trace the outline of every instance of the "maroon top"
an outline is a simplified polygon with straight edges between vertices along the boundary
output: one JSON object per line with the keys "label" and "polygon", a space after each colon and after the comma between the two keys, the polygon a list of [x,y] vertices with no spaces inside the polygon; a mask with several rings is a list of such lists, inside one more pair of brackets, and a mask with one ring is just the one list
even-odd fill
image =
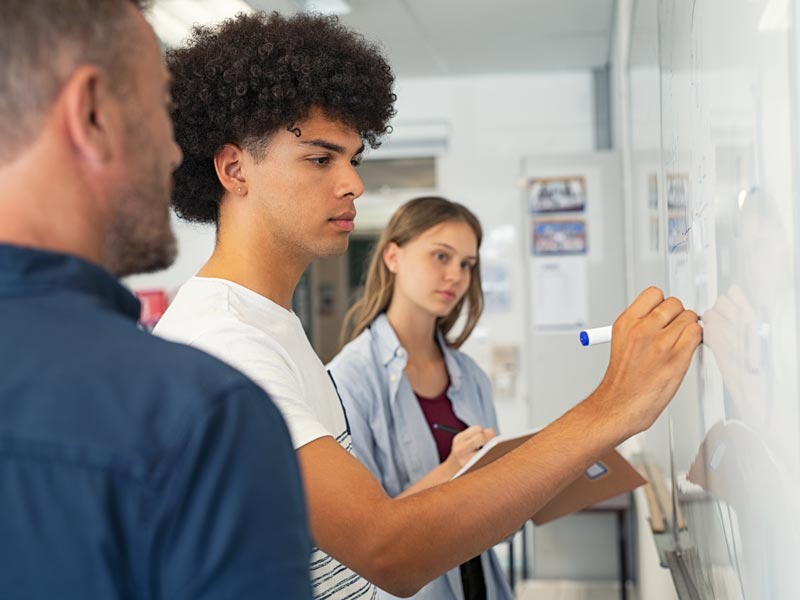
{"label": "maroon top", "polygon": [[465,429],[467,426],[457,418],[452,408],[452,404],[446,394],[449,384],[441,394],[433,398],[427,398],[415,393],[437,446],[440,462],[444,461],[450,453],[454,434],[443,430],[433,428],[434,423],[460,430]]}

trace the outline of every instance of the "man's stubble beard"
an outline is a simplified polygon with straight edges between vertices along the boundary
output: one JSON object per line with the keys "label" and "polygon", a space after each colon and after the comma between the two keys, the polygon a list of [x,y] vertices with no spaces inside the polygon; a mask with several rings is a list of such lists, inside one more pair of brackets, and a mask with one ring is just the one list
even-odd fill
{"label": "man's stubble beard", "polygon": [[162,270],[170,266],[177,256],[177,241],[171,227],[169,204],[171,188],[160,165],[152,161],[148,164],[131,175],[131,179],[121,186],[113,203],[113,211],[107,237],[107,252],[109,269],[119,277]]}

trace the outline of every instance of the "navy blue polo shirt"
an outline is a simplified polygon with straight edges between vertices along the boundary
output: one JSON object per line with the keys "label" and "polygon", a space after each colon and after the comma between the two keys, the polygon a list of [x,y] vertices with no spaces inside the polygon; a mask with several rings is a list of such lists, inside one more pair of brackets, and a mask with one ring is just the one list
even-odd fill
{"label": "navy blue polo shirt", "polygon": [[197,350],[156,338],[136,327],[140,303],[108,273],[94,265],[71,256],[0,244],[0,599],[180,599],[311,598],[308,568],[311,545],[298,467],[287,429],[277,409],[260,388],[235,370]]}

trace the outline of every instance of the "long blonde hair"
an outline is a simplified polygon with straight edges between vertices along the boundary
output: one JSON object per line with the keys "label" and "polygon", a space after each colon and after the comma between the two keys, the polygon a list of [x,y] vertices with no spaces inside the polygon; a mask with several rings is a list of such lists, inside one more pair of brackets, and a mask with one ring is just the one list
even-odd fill
{"label": "long blonde hair", "polygon": [[[464,206],[441,197],[420,197],[407,202],[394,213],[374,248],[366,278],[364,295],[348,311],[344,318],[340,338],[341,345],[356,338],[378,315],[387,310],[392,298],[394,286],[394,275],[389,270],[383,260],[384,249],[392,242],[401,247],[434,226],[447,221],[459,221],[467,223],[475,234],[479,249],[482,239],[482,228],[476,216]],[[438,318],[436,325],[449,347],[458,348],[465,342],[476,325],[483,309],[483,295],[480,272],[480,260],[477,256],[477,261],[471,272],[471,279],[467,291],[447,316]],[[458,320],[465,304],[468,312],[464,328],[455,340],[448,340],[447,335]]]}

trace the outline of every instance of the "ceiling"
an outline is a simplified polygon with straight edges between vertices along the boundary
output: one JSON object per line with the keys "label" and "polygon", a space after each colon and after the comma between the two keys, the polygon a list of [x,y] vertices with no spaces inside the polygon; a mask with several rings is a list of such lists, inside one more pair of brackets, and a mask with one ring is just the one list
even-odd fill
{"label": "ceiling", "polygon": [[[602,68],[608,64],[615,0],[349,0],[352,12],[341,17],[342,21],[384,47],[396,74],[400,77],[425,77]],[[153,11],[170,9],[186,22],[203,22],[239,12],[245,0],[155,0]],[[301,0],[246,0],[253,9],[289,13],[300,10]],[[168,45],[167,37],[156,23],[156,30]]]}

